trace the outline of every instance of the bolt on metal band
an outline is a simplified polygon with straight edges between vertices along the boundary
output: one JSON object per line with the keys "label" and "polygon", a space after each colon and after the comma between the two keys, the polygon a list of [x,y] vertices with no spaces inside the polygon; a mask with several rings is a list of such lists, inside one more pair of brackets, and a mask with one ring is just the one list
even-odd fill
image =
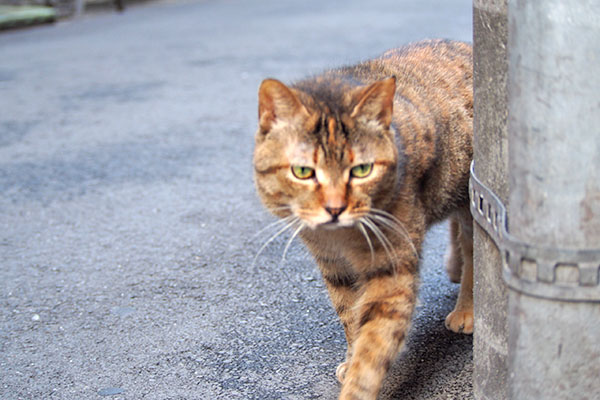
{"label": "bolt on metal band", "polygon": [[475,176],[474,161],[471,165],[471,175],[469,183],[470,207],[474,220],[482,227],[495,243],[502,255],[503,277],[507,285],[517,291],[533,296],[557,300],[572,301],[600,302],[600,249],[591,249],[575,250],[544,247],[526,243],[509,234],[507,222],[507,211],[501,200]]}

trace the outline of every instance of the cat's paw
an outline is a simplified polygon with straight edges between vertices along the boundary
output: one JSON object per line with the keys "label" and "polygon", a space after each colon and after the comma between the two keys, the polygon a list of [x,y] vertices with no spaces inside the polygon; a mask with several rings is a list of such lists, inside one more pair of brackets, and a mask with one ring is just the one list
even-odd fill
{"label": "cat's paw", "polygon": [[339,382],[341,383],[345,382],[344,381],[348,366],[348,362],[344,362],[340,364],[339,364],[336,370],[336,376]]}
{"label": "cat's paw", "polygon": [[456,333],[473,334],[473,310],[464,311],[460,311],[454,310],[446,317],[445,324],[446,328]]}

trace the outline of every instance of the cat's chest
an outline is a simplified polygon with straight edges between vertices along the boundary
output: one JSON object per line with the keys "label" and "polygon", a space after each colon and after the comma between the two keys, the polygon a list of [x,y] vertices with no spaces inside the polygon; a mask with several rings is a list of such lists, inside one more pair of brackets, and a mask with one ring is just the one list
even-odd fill
{"label": "cat's chest", "polygon": [[353,230],[347,229],[341,230],[332,230],[308,231],[301,235],[304,242],[309,250],[317,260],[336,260],[344,264],[349,268],[353,263],[354,255],[360,246],[358,235]]}

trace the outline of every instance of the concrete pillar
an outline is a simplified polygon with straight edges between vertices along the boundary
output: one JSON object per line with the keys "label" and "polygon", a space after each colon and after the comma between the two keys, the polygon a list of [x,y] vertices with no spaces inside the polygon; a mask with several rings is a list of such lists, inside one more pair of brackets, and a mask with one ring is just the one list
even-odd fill
{"label": "concrete pillar", "polygon": [[507,278],[509,285],[509,394],[511,399],[552,399],[571,400],[600,399],[600,292],[599,288],[600,244],[600,2],[593,0],[566,2],[562,0],[516,0],[509,3],[509,145],[510,195],[508,211],[510,233],[519,243],[517,252],[511,252],[508,260],[510,268]]}
{"label": "concrete pillar", "polygon": [[[506,49],[507,45],[507,0],[474,0],[473,5],[474,53],[474,154],[476,175],[485,185],[498,195],[506,205],[508,197],[508,146],[506,121],[507,117],[507,75],[508,65]],[[474,228],[474,373],[473,377],[474,395],[476,400],[506,400],[507,364],[507,321],[506,317],[507,301],[506,287],[502,277],[502,264],[499,251],[489,236],[476,222]]]}
{"label": "concrete pillar", "polygon": [[84,12],[85,8],[85,0],[74,0],[74,17],[78,18],[82,16]]}

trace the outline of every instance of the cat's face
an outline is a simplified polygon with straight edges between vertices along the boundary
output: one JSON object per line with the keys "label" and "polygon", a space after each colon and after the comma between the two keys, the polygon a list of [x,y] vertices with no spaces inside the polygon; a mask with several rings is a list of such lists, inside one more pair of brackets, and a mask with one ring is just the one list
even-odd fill
{"label": "cat's face", "polygon": [[255,179],[260,197],[269,210],[281,217],[292,216],[311,229],[351,227],[363,217],[389,200],[396,182],[397,150],[394,141],[394,133],[390,129],[395,82],[394,77],[366,87],[350,90],[341,98],[343,103],[335,113],[314,98],[298,90],[291,89],[276,80],[265,80],[259,91],[259,124],[254,155]]}

